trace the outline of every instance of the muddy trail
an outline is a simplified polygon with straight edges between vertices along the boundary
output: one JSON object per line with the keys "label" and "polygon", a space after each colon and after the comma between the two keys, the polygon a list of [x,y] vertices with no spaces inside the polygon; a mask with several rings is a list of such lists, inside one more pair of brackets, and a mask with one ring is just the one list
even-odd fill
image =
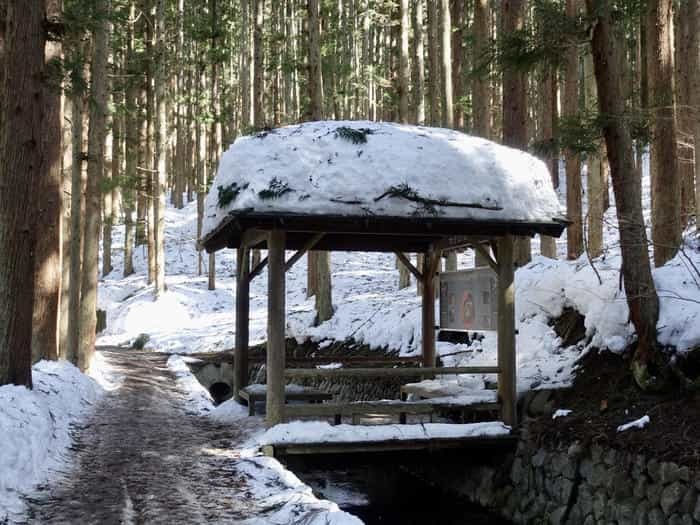
{"label": "muddy trail", "polygon": [[243,476],[236,473],[236,462],[229,452],[231,444],[243,438],[241,430],[234,425],[217,424],[188,410],[186,395],[178,389],[175,378],[166,365],[167,355],[151,352],[110,348],[101,350],[108,363],[123,380],[120,387],[106,393],[83,428],[77,429],[71,468],[30,500],[27,523],[73,524],[210,523],[238,523],[265,511],[254,507]]}

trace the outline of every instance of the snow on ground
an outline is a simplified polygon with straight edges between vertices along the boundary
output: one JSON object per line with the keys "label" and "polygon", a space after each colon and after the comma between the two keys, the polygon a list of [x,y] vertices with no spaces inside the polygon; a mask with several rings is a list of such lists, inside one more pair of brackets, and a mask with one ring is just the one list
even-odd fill
{"label": "snow on ground", "polygon": [[245,478],[250,494],[257,508],[265,510],[264,517],[252,517],[244,521],[244,525],[267,525],[271,523],[307,523],[311,525],[362,525],[361,520],[341,510],[336,503],[317,498],[310,487],[306,485],[274,458],[262,456],[259,452],[261,438],[266,434],[264,419],[259,416],[248,416],[248,409],[231,399],[215,407],[208,391],[199,383],[186,364],[187,357],[174,355],[168,359],[168,366],[176,375],[179,386],[185,391],[193,402],[193,408],[203,416],[222,423],[235,424],[244,428],[247,438],[243,443],[231,443],[231,449],[224,452],[235,464],[236,471]]}
{"label": "snow on ground", "polygon": [[552,419],[556,419],[561,417],[565,417],[571,414],[573,410],[565,409],[557,409],[552,416]]}
{"label": "snow on ground", "polygon": [[263,517],[253,517],[245,521],[243,525],[260,525],[298,523],[313,525],[362,525],[362,520],[340,509],[336,503],[316,498],[311,489],[273,458],[259,456],[242,459],[237,465],[239,471],[245,475],[252,487],[252,495],[262,507],[274,510]]}
{"label": "snow on ground", "polygon": [[175,355],[171,355],[167,362],[168,368],[175,374],[178,385],[183,391],[187,393],[191,409],[196,412],[207,413],[213,408],[213,399],[208,391],[197,379],[192,373],[187,363],[192,360],[185,356]]}
{"label": "snow on ground", "polygon": [[[319,121],[293,125],[254,135],[240,137],[222,156],[217,174],[206,200],[203,234],[204,238],[222,224],[231,212],[241,211],[403,217],[421,215],[501,221],[525,221],[549,223],[565,215],[553,189],[548,169],[542,161],[520,150],[509,148],[484,139],[448,129],[364,121]],[[390,193],[392,189],[403,188],[432,201],[429,206]],[[356,137],[342,136],[353,131]]]}
{"label": "snow on ground", "polygon": [[0,386],[0,524],[13,517],[21,516],[24,506],[23,497],[31,494],[35,486],[48,482],[53,475],[70,463],[71,454],[69,450],[72,444],[71,427],[80,423],[89,412],[105,390],[116,386],[108,381],[108,372],[104,368],[98,354],[95,364],[95,379],[82,374],[76,367],[64,361],[42,361],[34,365],[32,372],[33,389],[11,385]]}
{"label": "snow on ground", "polygon": [[[585,257],[575,261],[564,261],[565,236],[557,242],[561,260],[552,260],[539,256],[516,273],[516,304],[518,367],[518,390],[570,385],[576,360],[590,345],[621,352],[634,338],[619,274],[620,259],[613,207],[605,215],[606,252],[591,265]],[[208,291],[206,275],[197,276],[196,229],[196,204],[191,202],[183,210],[166,209],[166,293],[156,301],[146,281],[146,252],[142,246],[135,251],[136,274],[122,278],[123,226],[115,227],[113,261],[115,270],[99,282],[99,305],[107,311],[108,329],[99,339],[99,344],[130,344],[142,334],[148,334],[147,348],[182,354],[231,348],[234,341],[235,262],[232,249],[216,253],[217,290]],[[69,462],[70,426],[80,423],[105,388],[114,388],[115,374],[105,371],[98,361],[91,379],[67,363],[41,362],[33,367],[35,390],[12,386],[0,386],[0,521],[22,511],[22,496]],[[306,263],[304,258],[287,274],[287,335],[302,339],[309,337],[317,341],[352,337],[367,344],[398,349],[402,355],[414,355],[420,352],[420,301],[413,287],[398,292],[394,255],[369,253],[333,253],[332,257],[334,318],[314,328],[313,300],[305,299]],[[700,345],[700,243],[688,234],[681,251],[671,262],[653,272],[660,298],[659,340],[676,352],[684,352]],[[360,521],[340,511],[334,504],[314,498],[309,488],[272,459],[256,457],[254,447],[235,451],[259,498],[278,508],[280,524],[301,508],[312,509],[320,523],[354,524]],[[190,394],[193,409],[215,419],[244,425],[253,439],[264,433],[261,417],[246,418],[245,409],[230,401],[214,408],[208,392],[194,379],[183,356],[173,356],[168,362],[183,389]],[[490,365],[496,362],[496,334],[487,332],[483,340],[471,346],[437,343],[447,365]],[[588,344],[564,349],[548,322],[570,306],[585,315]],[[266,324],[266,272],[251,285],[251,343],[264,341]],[[474,263],[469,253],[459,255],[460,267],[469,267]],[[648,215],[648,178],[645,178],[645,206]],[[475,378],[461,378],[463,387]],[[537,253],[538,242],[533,242],[533,253]],[[274,478],[278,484],[265,483]]]}
{"label": "snow on ground", "polygon": [[[591,265],[585,256],[575,261],[565,261],[565,234],[557,243],[560,260],[551,260],[537,255],[539,242],[533,241],[533,261],[516,272],[516,298],[518,391],[566,386],[572,382],[576,360],[591,346],[619,352],[635,339],[619,274],[620,256],[614,206],[606,212],[604,227],[606,252]],[[166,209],[166,282],[168,291],[156,301],[146,282],[146,252],[139,247],[135,255],[136,275],[121,278],[123,226],[115,228],[113,263],[116,269],[99,283],[99,306],[107,310],[108,328],[98,341],[102,344],[129,344],[143,333],[150,336],[146,347],[178,354],[229,349],[234,343],[235,262],[233,249],[216,253],[217,290],[208,291],[206,275],[197,276],[197,254],[195,250],[196,204],[190,203],[183,210]],[[311,338],[316,341],[352,337],[367,344],[398,349],[403,356],[420,353],[420,302],[414,287],[397,291],[398,278],[393,255],[369,253],[332,253],[334,318],[314,328],[314,302],[305,298],[306,262],[304,257],[287,275],[287,335],[300,339]],[[700,344],[700,251],[698,242],[688,235],[679,255],[663,267],[653,270],[660,297],[659,341],[681,353]],[[245,410],[230,401],[212,410],[208,393],[192,378],[183,356],[171,357],[169,364],[193,400],[193,407],[219,420],[245,425],[252,437],[263,433],[262,419],[245,417]],[[288,498],[280,507],[291,513],[296,500],[314,505],[305,486],[273,460],[255,457],[253,448],[239,451],[254,483],[259,483],[260,494],[279,504],[272,490],[263,483],[269,476],[289,480]],[[438,342],[438,350],[447,365],[491,365],[496,363],[496,335],[486,331],[483,340],[468,346]],[[567,307],[572,307],[585,315],[588,343],[564,349],[549,323]],[[265,271],[251,284],[250,333],[252,345],[265,340],[267,299],[266,288],[267,275]],[[322,502],[320,513],[331,513],[323,519],[346,519]],[[471,253],[459,254],[459,265],[464,268],[473,266]],[[458,379],[463,387],[472,380],[481,385],[487,377]],[[648,210],[648,181],[645,177],[646,205]]]}
{"label": "snow on ground", "polygon": [[[116,269],[100,283],[99,296],[100,307],[107,310],[109,328],[99,339],[100,344],[129,344],[141,334],[149,334],[147,347],[169,352],[187,353],[228,349],[234,346],[235,263],[233,249],[217,252],[217,290],[208,291],[206,275],[197,276],[197,253],[195,249],[196,207],[191,203],[181,210],[170,208],[166,210],[166,293],[156,301],[145,280],[145,249],[137,249],[135,260],[136,274],[122,279],[121,270],[123,226],[115,229],[113,263]],[[625,295],[620,282],[620,257],[613,208],[606,213],[606,252],[592,266],[584,255],[577,261],[553,260],[535,254],[532,262],[516,272],[516,302],[518,366],[518,390],[564,386],[571,383],[574,363],[581,353],[582,348],[564,348],[549,324],[566,307],[573,307],[584,315],[590,346],[620,352],[634,340],[634,330],[629,322]],[[319,326],[313,327],[314,301],[306,299],[306,261],[303,257],[287,275],[287,335],[300,339],[311,338],[318,341],[351,337],[374,346],[398,349],[403,356],[420,353],[420,300],[413,287],[398,291],[394,256],[389,254],[336,252],[332,254],[334,317]],[[660,301],[659,340],[681,353],[700,344],[700,245],[688,234],[682,251],[665,266],[654,270]],[[487,331],[483,340],[470,346],[438,343],[438,352],[444,354],[463,353],[444,359],[448,365],[488,365],[496,363],[496,335]],[[267,275],[264,271],[251,285],[250,332],[251,344],[265,341]],[[460,267],[471,267],[471,253],[459,254]],[[560,254],[565,250],[565,238],[558,241]],[[538,244],[535,240],[532,245],[536,253]]]}
{"label": "snow on ground", "polygon": [[650,419],[648,415],[646,415],[638,419],[625,424],[621,425],[617,427],[617,432],[622,432],[626,431],[630,429],[642,429],[650,423]]}

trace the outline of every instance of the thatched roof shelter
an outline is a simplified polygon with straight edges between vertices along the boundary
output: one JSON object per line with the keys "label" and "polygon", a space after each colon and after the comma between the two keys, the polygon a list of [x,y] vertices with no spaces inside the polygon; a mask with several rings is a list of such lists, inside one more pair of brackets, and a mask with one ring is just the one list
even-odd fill
{"label": "thatched roof shelter", "polygon": [[[499,275],[499,390],[504,422],[515,423],[515,353],[513,295],[513,237],[540,234],[559,236],[568,225],[545,164],[527,153],[451,130],[366,121],[322,121],[289,126],[239,138],[224,154],[206,202],[201,246],[210,253],[226,247],[238,249],[238,280],[236,344],[236,390],[246,384],[248,333],[248,284],[267,264],[269,284],[267,421],[277,423],[284,419],[284,273],[309,249],[395,252],[423,284],[423,366],[435,367],[434,316],[434,277],[442,250],[470,245],[482,253]],[[249,249],[266,247],[269,256],[256,268],[250,268]],[[410,263],[405,252],[424,252],[426,261],[421,272]],[[285,263],[284,250],[299,250]]]}

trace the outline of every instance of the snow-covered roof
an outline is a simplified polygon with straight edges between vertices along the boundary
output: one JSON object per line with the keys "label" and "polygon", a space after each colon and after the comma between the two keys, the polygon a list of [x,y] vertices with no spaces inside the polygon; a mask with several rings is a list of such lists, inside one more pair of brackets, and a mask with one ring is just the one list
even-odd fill
{"label": "snow-covered roof", "polygon": [[222,156],[217,174],[206,200],[203,233],[204,243],[235,217],[250,215],[361,217],[471,221],[560,225],[565,216],[551,183],[550,175],[544,163],[527,153],[453,130],[367,121],[320,121],[293,125],[239,138]]}

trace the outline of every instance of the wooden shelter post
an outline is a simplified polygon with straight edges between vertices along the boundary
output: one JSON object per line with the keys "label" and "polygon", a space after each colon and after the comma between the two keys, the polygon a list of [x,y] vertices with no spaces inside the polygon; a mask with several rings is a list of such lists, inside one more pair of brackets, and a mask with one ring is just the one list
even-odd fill
{"label": "wooden shelter post", "polygon": [[440,260],[440,253],[431,248],[425,254],[424,264],[422,276],[422,358],[424,367],[435,367],[436,359],[435,328],[435,273]]}
{"label": "wooden shelter post", "polygon": [[267,391],[266,406],[267,416],[266,420],[268,427],[283,422],[285,398],[285,384],[284,380],[285,358],[285,302],[286,298],[285,287],[285,232],[281,230],[273,230],[269,232],[268,243],[268,295],[267,354]]}
{"label": "wooden shelter post", "polygon": [[502,413],[502,419],[505,424],[513,426],[517,424],[516,357],[514,286],[514,244],[512,236],[507,235],[497,240],[498,274],[498,327],[497,340],[498,366],[500,370],[498,382],[498,390]]}
{"label": "wooden shelter post", "polygon": [[249,277],[250,267],[250,253],[247,245],[237,249],[237,272],[236,295],[236,329],[234,359],[234,398],[240,402],[239,391],[248,384],[248,363],[249,327],[250,281]]}

